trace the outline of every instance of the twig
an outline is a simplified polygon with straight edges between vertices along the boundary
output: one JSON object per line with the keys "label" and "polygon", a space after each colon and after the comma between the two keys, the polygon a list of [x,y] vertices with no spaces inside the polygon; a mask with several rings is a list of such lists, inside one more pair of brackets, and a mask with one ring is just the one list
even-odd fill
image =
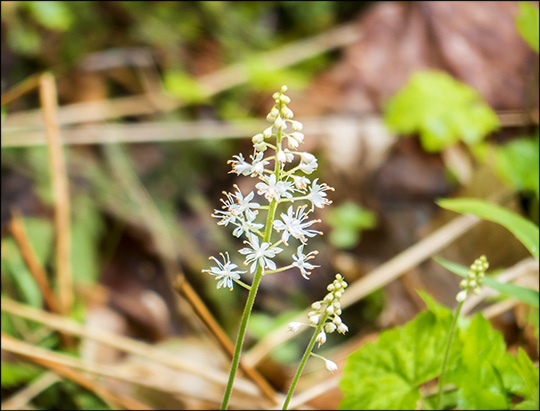
{"label": "twig", "polygon": [[[33,277],[44,299],[46,304],[52,312],[62,314],[58,299],[49,283],[46,273],[41,265],[29,240],[19,213],[14,209],[12,213],[13,217],[9,225],[9,229],[19,249],[24,261]],[[74,347],[74,340],[67,334],[61,333],[60,337],[63,343],[68,347]]]}
{"label": "twig", "polygon": [[1,105],[3,106],[5,105],[38,87],[40,80],[39,75],[32,75],[1,95]]}
{"label": "twig", "polygon": [[20,214],[17,210],[12,210],[12,219],[8,227],[18,247],[23,259],[34,279],[46,303],[50,310],[56,313],[61,313],[59,302],[52,288],[49,283],[46,272],[41,265],[29,240],[24,227]]}
{"label": "twig", "polygon": [[56,247],[56,262],[58,295],[61,312],[66,315],[70,314],[73,298],[71,268],[70,219],[69,189],[65,161],[60,138],[57,117],[57,95],[54,77],[49,73],[45,73],[40,78],[40,97],[43,113],[43,120],[45,124],[45,131],[48,143],[49,165],[54,197],[55,209]]}

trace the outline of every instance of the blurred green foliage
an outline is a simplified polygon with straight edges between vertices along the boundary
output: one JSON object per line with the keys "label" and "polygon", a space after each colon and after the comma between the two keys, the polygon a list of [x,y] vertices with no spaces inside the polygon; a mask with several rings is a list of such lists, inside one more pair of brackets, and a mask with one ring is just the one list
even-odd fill
{"label": "blurred green foliage", "polygon": [[389,100],[384,109],[384,120],[387,126],[394,132],[409,135],[415,133],[419,134],[422,147],[429,152],[437,152],[460,141],[473,145],[480,142],[490,133],[498,129],[499,121],[494,111],[485,103],[480,95],[471,87],[456,80],[446,73],[430,71],[420,71],[413,74],[406,85]]}
{"label": "blurred green foliage", "polygon": [[327,222],[332,228],[329,239],[336,248],[349,249],[355,246],[360,242],[362,230],[371,229],[377,225],[377,217],[375,213],[351,201],[347,201],[340,205],[332,207],[327,214]]}
{"label": "blurred green foliage", "polygon": [[540,170],[539,166],[540,162],[539,151],[540,150],[538,130],[535,138],[525,137],[513,140],[506,144],[496,147],[495,169],[500,178],[509,185],[516,191],[529,191],[535,194],[538,200],[540,197],[539,176]]}
{"label": "blurred green foliage", "polygon": [[516,19],[516,24],[519,31],[522,36],[531,47],[533,49],[539,54],[539,36],[540,28],[539,30],[540,23],[539,12],[539,8],[530,2],[520,1],[519,4],[519,13]]}

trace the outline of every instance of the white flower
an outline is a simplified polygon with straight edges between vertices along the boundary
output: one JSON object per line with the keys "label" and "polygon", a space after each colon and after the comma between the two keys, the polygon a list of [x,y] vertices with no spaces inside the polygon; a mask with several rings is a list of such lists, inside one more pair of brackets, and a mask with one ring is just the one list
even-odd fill
{"label": "white flower", "polygon": [[332,372],[332,373],[338,369],[337,364],[327,359],[324,359],[325,363],[325,366],[328,371]]}
{"label": "white flower", "polygon": [[332,203],[333,202],[326,198],[327,194],[324,192],[330,190],[334,190],[333,188],[324,183],[320,185],[317,184],[318,177],[313,182],[308,195],[307,194],[307,198],[312,204],[312,211],[316,207],[321,208]]}
{"label": "white flower", "polygon": [[320,314],[312,314],[314,315],[309,316],[309,320],[312,324],[317,325],[321,316]]}
{"label": "white flower", "polygon": [[321,332],[317,335],[316,340],[319,344],[318,347],[320,347],[320,345],[325,343],[326,341],[326,335],[324,331],[322,329]]}
{"label": "white flower", "polygon": [[311,174],[318,166],[317,160],[315,157],[308,153],[302,153],[304,154],[308,154],[313,157],[312,161],[307,162],[302,159],[302,160],[298,167],[301,171],[307,174]]}
{"label": "white flower", "polygon": [[270,201],[275,198],[279,202],[281,198],[293,198],[293,186],[291,182],[281,181],[277,181],[276,175],[274,173],[268,177],[263,177],[265,180],[256,184],[256,188],[258,189],[258,194],[264,195],[267,200]]}
{"label": "white flower", "polygon": [[318,251],[313,251],[304,256],[303,251],[304,244],[303,244],[297,248],[297,254],[292,256],[295,261],[291,264],[294,266],[299,268],[301,273],[304,278],[309,279],[308,275],[311,275],[307,271],[321,266],[315,265],[311,265],[313,264],[307,262],[307,260],[314,258]]}
{"label": "white flower", "polygon": [[256,216],[253,212],[249,213],[246,212],[245,217],[247,218],[238,218],[238,222],[234,222],[237,226],[232,234],[238,238],[245,232],[248,239],[251,240],[253,235],[252,231],[261,229],[265,225],[261,223],[255,223],[253,222]]}
{"label": "white flower", "polygon": [[288,330],[294,333],[296,333],[302,325],[306,325],[304,323],[298,322],[290,322],[288,325]]}
{"label": "white flower", "polygon": [[301,222],[308,217],[307,213],[303,213],[303,207],[298,207],[296,211],[296,215],[293,216],[293,208],[291,205],[288,209],[287,214],[281,213],[282,220],[275,220],[273,224],[277,232],[284,230],[282,236],[282,240],[285,245],[288,245],[289,234],[295,238],[300,239],[301,243],[306,243],[307,239],[306,237],[313,237],[318,234],[322,234],[321,232],[313,230],[307,230],[306,228],[321,220],[314,220],[307,222]]}
{"label": "white flower", "polygon": [[292,178],[294,178],[294,184],[297,189],[301,191],[305,191],[308,185],[309,185],[311,181],[307,178],[303,176],[296,176],[296,175]]}
{"label": "white flower", "polygon": [[254,273],[257,267],[268,268],[272,270],[276,270],[276,264],[270,259],[276,257],[274,256],[279,253],[283,250],[278,247],[274,247],[270,248],[270,243],[264,241],[259,247],[259,239],[253,235],[251,241],[247,242],[251,248],[244,248],[238,251],[243,255],[247,255],[244,264],[247,265],[252,262],[250,269],[250,273]]}
{"label": "white flower", "polygon": [[338,333],[344,334],[348,331],[348,327],[343,323],[341,323],[337,328]]}
{"label": "white flower", "polygon": [[216,276],[216,280],[218,280],[217,287],[218,289],[222,287],[228,287],[231,291],[233,288],[233,281],[240,279],[240,273],[246,273],[243,271],[235,270],[238,266],[230,261],[228,253],[227,252],[224,256],[222,252],[220,254],[223,260],[223,264],[218,260],[214,257],[209,257],[216,262],[218,266],[207,269],[202,270],[202,272],[206,272],[212,275]]}
{"label": "white flower", "polygon": [[232,215],[236,216],[240,215],[245,212],[257,214],[250,210],[260,208],[260,204],[255,202],[250,202],[254,197],[254,193],[250,192],[245,198],[236,184],[234,186],[237,190],[236,194],[224,192],[227,198],[226,200],[221,199],[224,205],[223,208],[224,208],[231,212]]}
{"label": "white flower", "polygon": [[263,158],[264,154],[262,151],[259,151],[254,158],[251,154],[252,164],[246,162],[241,154],[233,156],[233,159],[228,161],[228,163],[232,164],[233,170],[231,171],[239,175],[251,176],[260,175],[263,173],[265,165],[269,164],[269,161]]}

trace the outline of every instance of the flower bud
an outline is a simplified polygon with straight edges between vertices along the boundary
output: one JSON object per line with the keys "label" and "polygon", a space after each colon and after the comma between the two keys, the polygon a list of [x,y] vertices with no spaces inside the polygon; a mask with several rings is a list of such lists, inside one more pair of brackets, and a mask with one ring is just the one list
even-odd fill
{"label": "flower bud", "polygon": [[334,371],[338,369],[337,364],[329,360],[325,359],[325,366],[327,370],[333,373]]}
{"label": "flower bud", "polygon": [[294,131],[301,131],[303,128],[303,124],[301,122],[292,120],[294,121],[291,121],[291,124]]}
{"label": "flower bud", "polygon": [[326,336],[325,332],[321,330],[321,332],[317,335],[316,340],[319,343],[319,347],[322,343],[323,345],[326,341]]}
{"label": "flower bud", "polygon": [[296,333],[302,325],[304,325],[303,323],[299,322],[291,322],[288,324],[288,328],[290,332]]}
{"label": "flower bud", "polygon": [[344,334],[348,331],[348,327],[343,323],[341,323],[337,328],[338,333]]}
{"label": "flower bud", "polygon": [[322,306],[321,302],[319,301],[315,301],[317,302],[312,303],[311,307],[315,310],[320,310]]}
{"label": "flower bud", "polygon": [[459,302],[461,302],[465,300],[467,296],[467,290],[462,290],[457,294],[456,299]]}
{"label": "flower bud", "polygon": [[326,323],[324,327],[325,331],[330,334],[331,333],[333,333],[336,329],[337,328],[335,324],[331,323]]}
{"label": "flower bud", "polygon": [[272,135],[272,126],[264,130],[262,134],[263,134],[265,138],[270,138]]}

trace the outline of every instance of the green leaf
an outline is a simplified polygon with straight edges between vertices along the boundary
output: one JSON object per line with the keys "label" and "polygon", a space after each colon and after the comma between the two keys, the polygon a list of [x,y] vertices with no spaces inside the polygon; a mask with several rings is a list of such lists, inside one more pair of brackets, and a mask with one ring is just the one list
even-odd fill
{"label": "green leaf", "polygon": [[447,376],[449,382],[453,382],[458,388],[458,408],[465,409],[509,409],[510,404],[504,382],[505,369],[502,365],[514,358],[506,352],[506,346],[502,334],[492,328],[490,323],[479,312],[472,321],[460,330],[461,339],[465,342],[462,347],[461,354],[458,364]]}
{"label": "green leaf", "polygon": [[183,71],[170,69],[164,73],[164,88],[169,93],[188,103],[203,103],[207,101],[207,99],[199,82],[194,78]]}
{"label": "green leaf", "polygon": [[99,239],[104,227],[103,221],[99,212],[94,203],[85,197],[79,196],[74,200],[74,207],[75,213],[71,230],[72,240],[71,257],[74,265],[76,264],[73,271],[74,279],[78,282],[88,284],[95,284],[100,270]]}
{"label": "green leaf", "polygon": [[65,31],[71,26],[74,20],[74,16],[65,3],[61,1],[27,1],[29,2],[24,2],[33,16],[40,24],[49,29],[59,31]]}
{"label": "green leaf", "polygon": [[377,215],[371,210],[364,208],[353,202],[345,202],[328,212],[327,219],[328,224],[333,227],[330,236],[331,243],[336,247],[346,249],[351,248],[358,244],[360,238],[360,234],[362,230],[374,228],[377,224]]}
{"label": "green leaf", "polygon": [[[525,390],[522,396],[527,400],[522,403],[518,404],[517,409],[539,409],[539,368],[534,366],[531,360],[522,348],[520,346],[517,358],[516,364],[513,364],[525,383]],[[533,408],[529,407],[533,406]]]}
{"label": "green leaf", "polygon": [[454,144],[460,140],[470,145],[478,144],[490,133],[499,128],[498,118],[495,113],[483,100],[476,90],[467,85],[456,80],[444,72],[428,71],[421,71],[413,74],[407,84],[387,102],[384,112],[384,119],[387,126],[396,133],[407,134],[419,133],[421,142],[424,149],[431,152],[439,151]]}
{"label": "green leaf", "polygon": [[441,199],[437,201],[437,204],[442,207],[453,211],[465,214],[472,214],[484,219],[500,224],[509,230],[527,249],[538,261],[540,257],[539,250],[539,228],[531,222],[520,216],[501,207],[482,200],[469,198],[461,198],[459,199]]}
{"label": "green leaf", "polygon": [[[339,384],[344,396],[338,409],[416,409],[421,396],[418,386],[438,376],[441,368],[445,339],[451,322],[452,314],[445,306],[438,306],[437,314],[427,311],[421,313],[406,325],[382,332],[376,342],[365,344],[347,358],[343,376]],[[451,349],[450,363],[455,362],[462,345],[457,337]],[[431,300],[430,305],[437,304]]]}
{"label": "green leaf", "polygon": [[5,389],[10,389],[22,384],[26,384],[43,372],[43,370],[30,364],[20,362],[14,363],[5,361],[1,361],[1,386]]}
{"label": "green leaf", "polygon": [[519,13],[516,19],[516,23],[518,30],[522,36],[531,47],[533,49],[539,54],[539,11],[538,7],[529,2],[521,1],[519,3]]}
{"label": "green leaf", "polygon": [[[535,290],[519,286],[509,283],[502,283],[490,277],[484,277],[483,281],[483,285],[491,288],[509,297],[515,298],[525,303],[537,308],[539,307],[539,292]],[[448,270],[462,277],[466,277],[469,270],[469,268],[456,263],[452,262],[440,257],[433,257],[433,260],[444,267]]]}
{"label": "green leaf", "polygon": [[529,190],[535,193],[538,199],[540,198],[539,185],[539,177],[540,171],[539,166],[540,162],[539,157],[539,139],[538,134],[534,139],[528,138],[521,138],[496,148],[495,169],[499,177],[508,184],[515,190],[524,191]]}

